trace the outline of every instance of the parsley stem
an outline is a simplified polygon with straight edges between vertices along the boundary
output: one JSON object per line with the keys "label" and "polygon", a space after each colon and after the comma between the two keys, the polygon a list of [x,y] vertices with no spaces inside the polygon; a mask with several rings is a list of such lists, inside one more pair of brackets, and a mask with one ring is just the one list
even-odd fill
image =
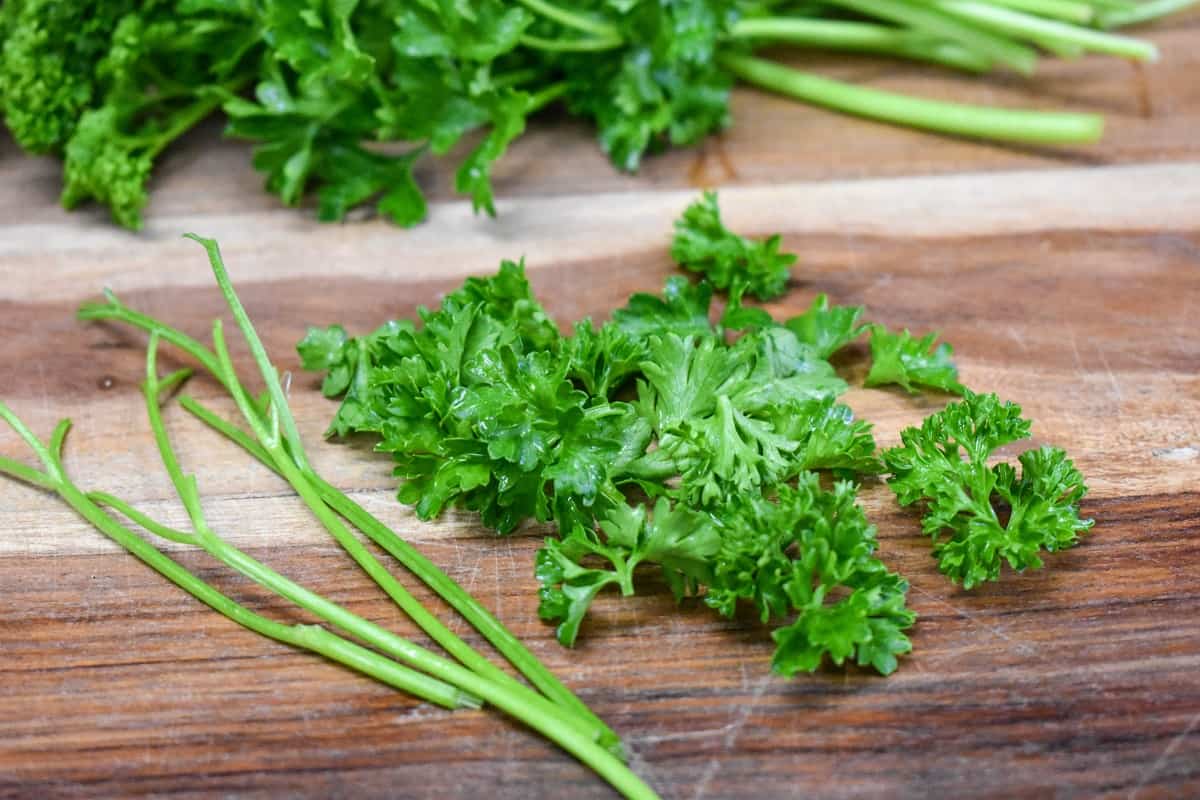
{"label": "parsley stem", "polygon": [[[279,414],[283,432],[288,442],[291,458],[300,469],[308,470],[308,464],[298,430],[285,398],[276,369],[271,363],[263,345],[233,287],[220,254],[217,242],[194,234],[185,234],[185,238],[189,238],[198,243],[204,248],[209,258],[212,270],[226,302],[238,325],[265,382],[273,406]],[[237,386],[236,381],[230,381],[231,390]]]}
{"label": "parsley stem", "polygon": [[747,39],[760,43],[775,42],[810,47],[857,52],[866,52],[926,61],[952,68],[973,72],[984,72],[992,65],[990,60],[956,43],[909,30],[866,22],[792,17],[767,17],[740,20],[731,27],[730,34],[733,39]]}
{"label": "parsley stem", "polygon": [[498,88],[507,88],[517,86],[540,77],[541,73],[539,70],[532,68],[523,68],[495,74],[491,79],[492,85]]}
{"label": "parsley stem", "polygon": [[147,157],[152,158],[210,114],[224,102],[227,94],[232,94],[239,91],[251,82],[252,76],[247,75],[233,80],[222,86],[213,88],[207,93],[199,97],[195,102],[175,113],[170,119],[169,127],[155,135],[155,139],[146,152]]}
{"label": "parsley stem", "polygon": [[1157,59],[1157,50],[1153,44],[1128,37],[1106,33],[1036,16],[974,0],[931,0],[937,8],[951,15],[1006,35],[1024,37],[1050,48],[1059,45],[1080,50],[1107,54],[1137,60],[1152,61]]}
{"label": "parsley stem", "polygon": [[129,504],[114,496],[104,492],[95,491],[87,493],[88,499],[100,506],[110,508],[118,512],[154,535],[167,540],[183,544],[198,545],[196,538],[192,535],[164,525],[138,510]]}
{"label": "parsley stem", "polygon": [[[589,722],[601,734],[599,742],[614,752],[620,752],[619,739],[582,701],[561,683],[507,628],[476,600],[410,544],[342,492],[314,473],[309,476],[324,502],[396,559],[454,608],[536,687],[551,700]],[[267,451],[250,436],[192,398],[185,396],[179,401],[186,410],[245,450],[274,472],[281,472]]]}
{"label": "parsley stem", "polygon": [[[163,462],[195,528],[197,544],[216,559],[268,589],[392,657],[491,704],[546,736],[598,773],[629,798],[652,798],[656,795],[610,751],[599,745],[573,714],[512,679],[500,682],[481,676],[375,624],[278,573],[222,539],[207,525],[193,475],[184,475],[165,427],[160,404],[161,390],[177,381],[176,374],[160,381],[155,375],[159,336],[152,333],[146,360],[147,377],[143,387],[147,415]],[[228,371],[232,367],[219,323],[213,327],[217,358]],[[274,447],[261,441],[265,438],[279,448],[278,425],[272,425],[264,438],[260,419],[253,426],[260,431],[260,442],[269,454]],[[235,391],[235,399],[246,413],[249,401],[245,391]],[[292,471],[298,468],[289,458],[284,458]],[[241,390],[240,382],[230,380],[236,390]],[[289,468],[275,459],[286,475]]]}
{"label": "parsley stem", "polygon": [[[238,624],[273,640],[318,653],[334,661],[341,663],[391,686],[448,709],[478,706],[476,700],[450,684],[411,669],[344,639],[318,626],[282,624],[259,615],[220,592],[110,516],[64,475],[56,446],[49,452],[1,401],[0,417],[10,424],[46,464],[48,472],[56,473],[59,477],[33,483],[54,492],[84,519],[127,551],[201,602]],[[0,471],[22,480],[28,478],[23,470],[10,470],[8,460],[0,463]],[[56,429],[64,431],[69,423],[65,421]]]}
{"label": "parsley stem", "polygon": [[[235,400],[248,423],[260,429],[258,442],[238,431],[254,449],[246,449],[289,483],[324,527],[355,562],[423,631],[468,669],[502,687],[521,693],[530,691],[526,687],[467,644],[424,607],[348,529],[342,519],[322,498],[310,478],[311,470],[301,470],[280,441],[266,441],[258,409],[254,407],[232,368],[219,326],[214,329],[218,358],[226,384],[234,388]],[[608,728],[595,725],[587,718],[569,713],[563,708],[563,719],[599,740]],[[156,336],[152,334],[151,345],[153,349]]]}
{"label": "parsley stem", "polygon": [[[572,692],[509,630],[473,597],[418,551],[376,518],[309,468],[299,467],[305,479],[315,487],[322,500],[391,555],[454,608],[494,646],[512,665],[553,702],[572,712],[596,732],[597,740],[615,753],[621,753],[620,738]],[[196,360],[234,397],[242,390],[235,374],[223,367],[217,354],[194,338],[153,318],[127,307],[111,292],[105,291],[106,303],[85,303],[77,313],[78,319],[95,321],[113,320],[141,329],[179,348]],[[282,472],[272,455],[252,438],[185,398],[184,407],[241,446],[274,471]],[[213,268],[220,264],[219,251]]]}
{"label": "parsley stem", "polygon": [[1038,15],[1042,17],[1058,19],[1063,21],[1086,25],[1092,22],[1097,14],[1094,7],[1088,3],[1077,0],[988,0],[993,6],[1002,6]]}
{"label": "parsley stem", "polygon": [[[278,375],[233,287],[215,241],[192,235],[187,235],[205,248],[216,279],[267,384],[272,410],[278,415],[286,435],[287,451],[272,449],[278,445],[278,439],[266,436],[258,429],[259,439],[284,477],[301,496],[327,529],[365,571],[381,585],[403,609],[420,609],[413,621],[426,621],[431,636],[440,637],[456,649],[474,652],[464,646],[460,649],[451,633],[424,611],[421,606],[353,536],[315,491],[313,483],[317,476],[304,457],[297,427],[279,382]],[[258,410],[252,406],[223,347],[220,325],[214,327],[214,342],[218,363],[226,384],[251,428],[255,429],[259,419]],[[575,696],[555,681],[563,696],[554,699],[569,701],[563,707],[577,715],[581,724],[594,729],[598,740],[620,752],[619,738]],[[555,84],[540,93],[548,97],[565,90],[565,84]],[[493,676],[502,673],[489,662],[485,668],[472,658],[473,662]],[[450,587],[457,585],[445,578]]]}
{"label": "parsley stem", "polygon": [[565,80],[549,85],[530,96],[526,112],[531,114],[562,97],[566,93],[567,85]]}
{"label": "parsley stem", "polygon": [[1127,26],[1151,21],[1187,8],[1197,4],[1198,0],[1150,0],[1129,8],[1116,8],[1102,12],[1097,21],[1100,27],[1108,29]]}
{"label": "parsley stem", "polygon": [[55,484],[48,476],[37,470],[11,459],[0,457],[0,473],[5,473],[21,481],[43,489],[54,490]]}
{"label": "parsley stem", "polygon": [[994,108],[922,99],[853,85],[829,79],[749,56],[725,54],[720,57],[723,65],[740,78],[766,89],[818,105],[851,114],[902,125],[966,137],[1033,144],[1062,144],[1095,142],[1103,131],[1103,118],[1098,115]]}
{"label": "parsley stem", "polygon": [[623,45],[623,41],[619,36],[611,37],[592,36],[586,38],[564,39],[552,39],[524,33],[520,38],[520,44],[531,49],[540,50],[548,52],[600,52],[618,48]]}
{"label": "parsley stem", "polygon": [[598,20],[586,15],[570,11],[545,0],[517,0],[523,5],[536,13],[570,28],[602,38],[621,40],[621,34],[616,27],[606,22]]}
{"label": "parsley stem", "polygon": [[870,17],[889,20],[907,28],[918,30],[955,42],[980,55],[995,61],[1006,64],[1021,74],[1032,75],[1036,67],[1037,53],[1029,47],[948,14],[934,6],[894,0],[831,0],[833,4]]}

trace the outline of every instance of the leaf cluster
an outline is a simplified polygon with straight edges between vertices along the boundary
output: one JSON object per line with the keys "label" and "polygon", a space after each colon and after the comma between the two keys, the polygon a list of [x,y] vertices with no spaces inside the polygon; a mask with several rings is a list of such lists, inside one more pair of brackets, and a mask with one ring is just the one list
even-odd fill
{"label": "leaf cluster", "polygon": [[[363,337],[349,337],[341,326],[311,330],[298,347],[305,367],[325,373],[323,392],[344,398],[330,428],[330,434],[371,433],[394,459],[400,498],[428,520],[452,505],[478,512],[484,523],[504,534],[531,520],[554,526],[537,557],[541,617],[556,624],[559,641],[573,645],[592,600],[607,586],[634,594],[636,570],[654,566],[679,599],[697,594],[726,615],[743,599],[777,628],[777,667],[786,674],[817,668],[826,652],[837,664],[850,657],[888,673],[908,644],[901,631],[913,622],[903,603],[905,586],[875,559],[874,528],[866,523],[850,481],[823,490],[814,470],[828,470],[848,478],[881,472],[870,427],[836,399],[847,387],[823,355],[846,334],[846,315],[822,304],[798,327],[817,342],[803,341],[789,325],[764,325],[735,332],[711,320],[712,284],[671,277],[661,295],[637,294],[601,325],[585,319],[564,335],[535,299],[522,264],[506,261],[492,278],[472,278],[434,309],[419,309],[417,322],[392,322]],[[763,568],[748,577],[746,561],[760,557]]]}
{"label": "leaf cluster", "polygon": [[[1080,27],[1080,23],[1132,22],[1171,10],[1178,2],[1112,19],[1112,0],[1069,2],[1070,23],[1062,21],[1063,3],[985,0],[967,5],[904,0],[880,4],[846,0],[836,4],[762,2],[758,0],[96,0],[6,0],[0,12],[0,97],[6,123],[22,148],[65,157],[63,202],[69,207],[90,198],[107,205],[122,226],[140,226],[146,183],[162,150],[219,107],[227,120],[226,134],[253,142],[253,165],[264,175],[266,189],[291,206],[313,197],[320,220],[341,220],[353,208],[366,207],[404,227],[424,219],[427,204],[413,169],[425,153],[454,160],[454,190],[470,198],[475,210],[495,214],[494,166],[538,110],[555,103],[594,126],[599,143],[617,169],[635,171],[648,153],[697,142],[731,123],[730,92],[735,78],[835,110],[952,134],[1036,144],[1093,141],[1102,131],[1099,116],[956,106],[842,84],[748,55],[756,49],[783,44],[883,54],[979,73],[998,65],[1032,73],[1040,46],[1062,55],[1096,51],[1143,60],[1154,57],[1152,45]],[[781,293],[790,259],[772,240],[752,244],[724,232],[714,202],[704,199],[680,231],[679,257],[724,290],[736,272],[750,281],[744,290],[762,299]]]}
{"label": "leaf cluster", "polygon": [[[400,499],[427,520],[450,507],[466,508],[502,535],[530,522],[550,524],[536,559],[540,614],[567,647],[575,643],[592,602],[606,588],[631,596],[652,572],[680,599],[698,597],[726,617],[745,604],[775,630],[775,668],[784,675],[850,660],[887,674],[910,646],[905,632],[915,619],[905,606],[906,583],[878,560],[875,531],[856,502],[857,480],[887,472],[903,504],[932,499],[926,523],[944,572],[972,587],[983,573],[994,578],[1000,556],[1021,567],[1033,565],[1039,548],[1056,549],[1073,543],[1071,508],[1084,488],[1060,451],[1035,451],[1022,456],[1023,474],[982,464],[994,448],[1027,434],[1028,426],[1007,405],[997,410],[974,394],[905,434],[905,449],[888,450],[881,462],[870,426],[837,399],[848,387],[828,358],[867,331],[861,306],[833,306],[820,294],[802,314],[778,323],[764,309],[741,305],[742,267],[730,272],[728,304],[717,317],[712,283],[671,276],[660,294],[636,293],[602,325],[585,318],[565,334],[537,301],[521,263],[505,262],[493,277],[469,279],[434,309],[418,309],[418,321],[389,322],[366,336],[351,338],[342,327],[312,328],[298,347],[306,369],[324,372],[323,393],[343,398],[328,433],[369,433],[394,460]],[[946,345],[929,355],[932,335],[919,340],[874,326],[871,341],[883,341],[869,382],[945,388],[958,378]],[[696,223],[696,209],[716,209],[715,197],[708,196],[687,211],[677,230]],[[1014,508],[1003,526],[990,503],[994,495]],[[962,445],[975,461],[961,462],[954,447]],[[940,542],[943,527],[963,533]]]}
{"label": "leaf cluster", "polygon": [[1017,571],[1042,568],[1041,551],[1053,552],[1073,546],[1094,523],[1079,517],[1079,502],[1087,491],[1082,476],[1062,449],[1045,446],[1020,454],[1020,475],[1010,463],[987,464],[996,449],[1029,436],[1030,423],[1021,416],[1021,408],[992,394],[975,394],[966,389],[964,399],[925,419],[920,427],[909,428],[902,432],[902,445],[884,451],[883,459],[891,476],[888,481],[901,505],[922,504],[922,529],[934,539],[934,554],[943,573],[968,589],[997,577],[1004,562]]}
{"label": "leaf cluster", "polygon": [[739,294],[747,293],[762,301],[780,297],[785,291],[790,267],[797,261],[796,254],[779,252],[781,237],[777,235],[758,241],[739,236],[728,229],[722,222],[716,192],[706,191],[699,200],[689,205],[675,225],[675,234],[671,249],[672,258],[683,268],[701,274],[714,288],[724,291],[737,290]]}

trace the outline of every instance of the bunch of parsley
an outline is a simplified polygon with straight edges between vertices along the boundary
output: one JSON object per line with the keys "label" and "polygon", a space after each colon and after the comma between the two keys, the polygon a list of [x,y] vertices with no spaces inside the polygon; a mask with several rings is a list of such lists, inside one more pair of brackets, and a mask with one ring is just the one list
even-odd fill
{"label": "bunch of parsley", "polygon": [[1103,121],[1096,115],[1008,110],[937,102],[838,82],[753,56],[759,48],[781,45],[865,53],[922,61],[975,74],[997,68],[1032,75],[1041,50],[1061,57],[1096,52],[1137,59],[1154,58],[1153,46],[1100,29],[1144,21],[1190,4],[1193,0],[1020,0],[829,0],[819,3],[748,0],[249,0],[7,0],[0,9],[0,97],[5,123],[18,143],[29,152],[58,154],[65,160],[62,201],[68,208],[91,198],[110,207],[115,222],[138,228],[155,159],[166,147],[219,108],[225,113],[227,134],[254,141],[253,165],[266,176],[266,188],[291,206],[314,194],[320,220],[340,220],[352,208],[369,203],[397,224],[411,225],[425,217],[425,201],[412,167],[424,154],[460,158],[454,182],[478,210],[495,213],[491,169],[536,112],[553,102],[595,125],[600,144],[618,169],[636,171],[644,155],[667,146],[687,146],[730,124],[729,90],[737,79],[833,110],[955,135],[1039,144],[1085,142],[1099,138]]}
{"label": "bunch of parsley", "polygon": [[[863,307],[831,307],[823,294],[802,314],[778,324],[762,309],[741,306],[742,295],[775,296],[785,289],[794,255],[779,253],[779,238],[750,241],[723,227],[715,195],[706,194],[678,220],[672,253],[682,266],[707,276],[699,283],[672,276],[661,295],[635,294],[601,326],[583,319],[565,336],[533,296],[521,264],[506,261],[494,277],[469,279],[435,310],[421,309],[419,322],[389,322],[368,335],[350,338],[341,326],[311,330],[298,346],[305,368],[324,371],[324,394],[343,397],[329,434],[370,433],[395,460],[401,499],[428,520],[452,505],[478,512],[483,523],[506,535],[530,519],[553,526],[536,558],[541,617],[556,624],[559,641],[571,646],[591,603],[606,586],[632,596],[651,564],[678,599],[694,595],[726,617],[747,603],[764,623],[774,624],[775,669],[784,675],[850,659],[889,674],[911,646],[905,632],[916,618],[904,605],[908,584],[878,559],[875,530],[856,501],[857,481],[887,472],[903,504],[929,500],[926,532],[954,531],[936,550],[943,572],[967,586],[997,576],[1002,556],[1018,569],[1040,566],[1037,550],[1067,547],[1086,526],[1075,514],[1084,484],[1060,450],[1023,455],[1024,475],[982,464],[993,448],[1028,433],[1017,409],[968,392],[959,382],[948,345],[860,323]],[[966,395],[879,457],[870,427],[836,399],[848,387],[827,359],[870,328],[873,363],[867,383],[929,388]],[[730,300],[716,323],[711,305],[714,285],[728,291]],[[995,499],[1013,509],[1006,525],[1000,524]]]}

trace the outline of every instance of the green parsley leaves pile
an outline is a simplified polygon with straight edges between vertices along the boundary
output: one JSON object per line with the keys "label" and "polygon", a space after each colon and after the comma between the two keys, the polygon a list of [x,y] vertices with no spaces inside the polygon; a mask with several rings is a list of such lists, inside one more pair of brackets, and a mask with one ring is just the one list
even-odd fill
{"label": "green parsley leaves pile", "polygon": [[[1136,3],[1131,0],[831,0],[822,3],[751,0],[87,0],[6,0],[0,8],[0,112],[17,143],[31,153],[59,155],[65,160],[62,201],[68,208],[90,199],[108,206],[116,223],[138,229],[156,159],[166,147],[219,108],[227,122],[225,134],[254,142],[253,166],[265,176],[265,187],[289,206],[313,197],[321,220],[341,220],[351,208],[367,205],[401,226],[419,222],[427,213],[413,165],[426,155],[458,158],[453,186],[479,210],[495,213],[491,170],[536,112],[554,103],[594,125],[600,145],[618,169],[636,171],[647,152],[694,143],[731,123],[729,92],[736,79],[824,108],[953,135],[1046,145],[1095,141],[1104,123],[1098,115],[974,107],[899,95],[824,78],[753,56],[755,50],[781,46],[883,55],[976,74],[998,68],[1033,75],[1041,51],[1064,57],[1093,52],[1140,60],[1154,59],[1153,45],[1101,30],[1149,20],[1189,4],[1188,0]],[[759,296],[779,289],[768,281],[749,290]]]}
{"label": "green parsley leaves pile", "polygon": [[[875,530],[856,501],[857,480],[886,473],[902,504],[922,503],[941,570],[967,588],[997,577],[1002,559],[1018,570],[1041,567],[1039,551],[1066,548],[1091,525],[1077,517],[1083,479],[1060,451],[1046,448],[1021,455],[1022,473],[985,463],[994,449],[1029,434],[1016,406],[962,388],[947,346],[872,327],[872,383],[933,388],[965,396],[903,435],[904,445],[879,454],[869,426],[836,400],[847,387],[827,358],[866,331],[861,307],[831,307],[822,294],[804,314],[782,322],[733,301],[747,291],[778,294],[794,256],[778,253],[779,238],[754,243],[722,226],[715,195],[705,195],[677,222],[673,255],[712,281],[672,277],[661,295],[636,295],[601,326],[584,319],[565,336],[533,296],[521,264],[506,261],[494,277],[469,279],[435,310],[421,309],[419,322],[389,322],[366,336],[350,338],[342,328],[312,329],[298,347],[306,368],[325,372],[324,394],[343,397],[329,433],[369,432],[395,460],[400,499],[429,520],[451,506],[476,511],[486,525],[505,535],[530,520],[553,526],[536,558],[541,617],[555,624],[562,644],[574,644],[590,604],[607,587],[631,596],[655,569],[677,598],[696,597],[726,617],[746,603],[774,630],[776,670],[784,675],[850,660],[890,674],[911,645],[905,633],[916,617],[904,605],[908,584],[879,559]],[[715,324],[710,306],[714,283],[729,291],[731,301]]]}

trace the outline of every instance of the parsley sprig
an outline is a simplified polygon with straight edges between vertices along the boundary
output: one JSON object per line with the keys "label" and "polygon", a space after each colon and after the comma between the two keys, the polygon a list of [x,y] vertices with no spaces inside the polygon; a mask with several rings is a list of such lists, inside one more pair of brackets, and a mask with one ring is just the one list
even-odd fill
{"label": "parsley sprig", "polygon": [[[426,200],[413,171],[424,156],[458,158],[452,184],[479,211],[495,214],[493,168],[539,110],[556,103],[594,126],[600,145],[618,169],[635,172],[646,155],[670,146],[688,146],[731,124],[730,90],[738,80],[814,105],[895,124],[960,136],[1038,144],[1085,143],[1100,138],[1104,120],[1096,114],[1017,110],[930,100],[830,79],[754,55],[781,46],[884,55],[976,74],[1000,69],[1033,75],[1041,51],[1066,58],[1094,52],[1135,60],[1153,60],[1154,46],[1104,29],[1153,19],[1191,4],[1191,0],[1143,3],[1108,0],[842,0],[824,3],[783,4],[753,0],[526,0],[322,2],[318,0],[8,0],[0,10],[0,110],[16,141],[29,152],[58,154],[65,158],[63,201],[69,208],[90,198],[109,206],[116,223],[139,228],[148,184],[158,154],[219,107],[227,122],[225,133],[254,143],[252,160],[269,191],[291,206],[314,197],[320,220],[341,220],[352,208],[367,206],[399,225],[414,225],[426,216]],[[778,292],[769,266],[752,294]],[[779,256],[759,253],[768,264]]]}
{"label": "parsley sprig", "polygon": [[[0,472],[54,493],[101,532],[198,599],[238,623],[269,638],[318,653],[426,701],[451,709],[493,706],[551,740],[600,775],[625,797],[651,800],[656,794],[623,763],[624,752],[616,735],[471,596],[385,526],[317,475],[307,458],[279,376],[231,283],[215,241],[190,236],[206,248],[219,287],[267,388],[262,397],[252,397],[234,368],[221,321],[213,322],[211,348],[168,325],[126,307],[110,292],[103,303],[88,303],[79,311],[83,319],[120,321],[149,332],[143,389],[147,418],[164,467],[187,514],[190,530],[170,529],[118,497],[82,490],[66,472],[61,453],[70,422],[59,423],[47,444],[38,439],[10,409],[0,402],[0,418],[12,427],[41,461],[41,470],[0,456]],[[397,635],[314,592],[232,545],[208,522],[196,477],[185,472],[165,424],[163,405],[192,372],[187,368],[160,378],[157,353],[163,341],[183,350],[213,375],[232,397],[249,432],[186,397],[182,405],[283,477],[338,544],[444,652],[440,654]],[[151,544],[139,531],[203,550],[219,562],[317,617],[323,625],[284,625],[257,614],[219,592]],[[351,524],[392,554],[473,624],[532,685],[516,679],[466,643],[409,592],[350,530]]]}
{"label": "parsley sprig", "polygon": [[[672,253],[683,266],[704,276],[698,283],[673,275],[660,295],[635,294],[602,325],[584,319],[563,335],[533,295],[521,263],[505,262],[494,277],[470,279],[434,309],[419,309],[419,322],[391,321],[366,336],[352,338],[340,327],[312,328],[298,346],[305,368],[325,372],[324,394],[344,397],[328,433],[371,433],[395,461],[401,500],[429,520],[451,505],[469,509],[502,535],[530,522],[548,523],[551,531],[536,555],[540,615],[568,647],[577,641],[590,607],[605,589],[629,596],[655,571],[678,598],[698,597],[725,616],[746,602],[775,630],[775,670],[787,675],[848,659],[889,674],[911,645],[905,632],[915,620],[904,604],[908,584],[879,560],[874,529],[856,501],[857,482],[887,472],[903,504],[930,499],[926,525],[943,571],[969,588],[997,574],[1000,557],[1021,568],[1040,564],[1035,552],[1069,546],[1087,525],[1071,522],[1084,486],[1060,451],[1034,451],[1021,457],[1024,473],[982,465],[993,448],[1028,435],[1028,424],[1011,421],[1010,406],[984,403],[960,384],[949,345],[862,323],[863,306],[833,306],[820,294],[803,314],[778,323],[762,308],[741,305],[744,291],[780,286],[791,258],[777,260],[778,236],[758,243],[731,232],[720,220],[716,196],[708,192],[678,220]],[[848,386],[828,359],[870,329],[873,363],[865,384],[964,394],[986,444],[969,448],[973,460],[961,461],[935,438],[963,413],[956,404],[926,421],[929,442],[906,430],[906,448],[878,453],[870,426],[837,400]],[[728,290],[728,304],[717,318],[712,307],[714,286]],[[950,542],[938,538],[943,527],[956,531]],[[831,473],[837,482],[823,485],[818,472]]]}
{"label": "parsley sprig", "polygon": [[902,506],[919,503],[924,509],[922,528],[934,541],[934,554],[943,573],[967,589],[997,578],[1004,561],[1017,571],[1042,568],[1041,551],[1053,552],[1073,546],[1094,523],[1079,517],[1079,502],[1087,490],[1081,475],[1062,449],[1046,446],[1020,454],[1020,475],[1008,462],[989,467],[987,461],[996,449],[1029,436],[1030,423],[1021,416],[1020,406],[999,400],[995,394],[975,394],[967,390],[962,400],[927,418],[919,428],[909,428],[902,432],[902,445],[882,452],[890,475],[889,483]]}

